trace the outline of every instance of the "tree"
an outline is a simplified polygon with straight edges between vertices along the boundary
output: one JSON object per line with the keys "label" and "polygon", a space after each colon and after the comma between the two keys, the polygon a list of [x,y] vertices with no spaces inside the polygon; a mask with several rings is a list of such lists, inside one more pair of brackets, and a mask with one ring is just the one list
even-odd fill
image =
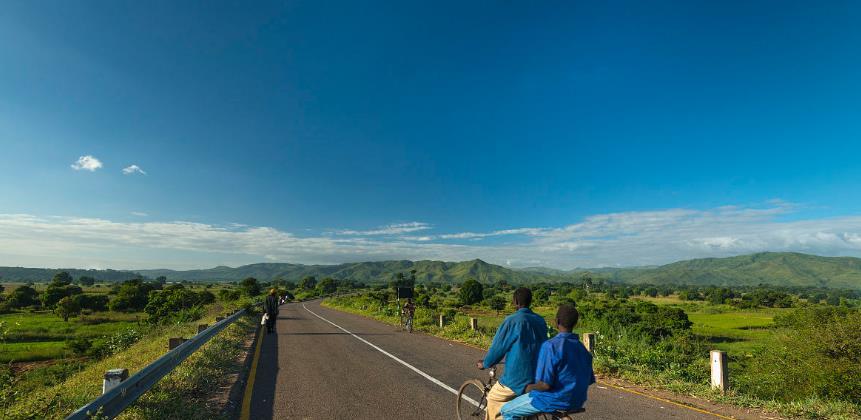
{"label": "tree", "polygon": [[55,310],[55,311],[66,323],[70,317],[79,315],[81,312],[81,308],[77,301],[69,296],[67,296],[60,299]]}
{"label": "tree", "polygon": [[490,298],[488,303],[490,308],[496,311],[497,315],[499,315],[499,312],[505,309],[507,304],[507,300],[504,296],[497,294]]}
{"label": "tree", "polygon": [[60,282],[54,283],[52,282],[41,296],[42,305],[46,308],[54,308],[62,298],[69,297],[80,294],[84,291],[79,286],[68,284],[63,284]]}
{"label": "tree", "polygon": [[[1,284],[0,285],[0,294],[1,294],[5,291],[5,287]],[[2,277],[0,277],[0,280],[2,280]]]}
{"label": "tree", "polygon": [[73,281],[72,276],[67,272],[63,271],[55,274],[52,279],[50,285],[63,286],[70,285]]}
{"label": "tree", "polygon": [[109,299],[105,294],[80,294],[70,297],[75,300],[82,310],[86,309],[93,311],[106,311]]}
{"label": "tree", "polygon": [[324,278],[317,286],[321,294],[329,294],[334,293],[337,289],[337,284],[334,279],[330,278]]}
{"label": "tree", "polygon": [[465,305],[472,305],[481,301],[483,294],[483,285],[474,279],[467,279],[462,285],[459,292],[460,301]]}
{"label": "tree", "polygon": [[259,295],[261,292],[261,287],[257,280],[252,277],[247,277],[240,283],[240,287],[245,295],[253,297]]}
{"label": "tree", "polygon": [[80,276],[77,283],[83,286],[91,286],[95,284],[96,279],[90,276]]}
{"label": "tree", "polygon": [[154,280],[157,282],[163,285],[166,284],[167,280],[168,279],[164,276],[159,276]]}
{"label": "tree", "polygon": [[153,290],[152,285],[144,282],[138,279],[134,279],[123,282],[120,286],[114,299],[110,301],[109,306],[110,310],[115,311],[127,311],[131,312],[143,310],[147,306],[149,292]]}
{"label": "tree", "polygon": [[300,289],[305,290],[311,290],[315,288],[317,284],[316,278],[313,276],[306,276],[306,277],[302,279],[299,285]]}
{"label": "tree", "polygon": [[34,305],[37,303],[37,291],[33,288],[29,286],[21,286],[11,291],[9,298],[9,303],[12,308],[21,308]]}

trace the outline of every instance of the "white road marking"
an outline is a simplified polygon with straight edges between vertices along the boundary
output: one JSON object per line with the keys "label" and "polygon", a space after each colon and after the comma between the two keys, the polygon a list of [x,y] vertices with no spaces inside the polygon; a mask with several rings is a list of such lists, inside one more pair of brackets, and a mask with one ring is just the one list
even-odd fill
{"label": "white road marking", "polygon": [[[456,395],[457,395],[459,391],[449,386],[412,365],[395,356],[376,345],[353,333],[321,316],[307,308],[304,302],[302,305],[304,309],[313,315],[350,335],[380,352],[392,359],[407,367],[430,381]],[[479,406],[478,402],[465,395],[464,394],[463,399],[478,407]]]}

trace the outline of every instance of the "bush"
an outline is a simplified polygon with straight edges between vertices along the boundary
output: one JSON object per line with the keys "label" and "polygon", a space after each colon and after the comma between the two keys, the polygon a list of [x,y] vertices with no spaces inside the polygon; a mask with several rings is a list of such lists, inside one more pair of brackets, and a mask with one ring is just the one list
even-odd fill
{"label": "bush", "polygon": [[202,311],[199,307],[214,302],[215,296],[209,291],[196,292],[186,289],[181,285],[174,285],[168,287],[161,291],[154,291],[150,293],[149,301],[144,310],[149,316],[148,321],[152,323],[181,322],[185,322],[199,319],[202,315]]}
{"label": "bush", "polygon": [[104,357],[118,353],[127,349],[144,337],[146,330],[138,327],[133,327],[119,332],[109,337],[98,348],[94,349],[100,355]]}
{"label": "bush", "polygon": [[101,294],[97,295],[91,294],[80,294],[73,297],[73,298],[82,310],[88,310],[101,312],[107,310],[109,298],[105,295]]}
{"label": "bush", "polygon": [[235,289],[221,289],[218,293],[218,299],[225,302],[232,302],[240,299],[241,295],[241,290]]}
{"label": "bush", "polygon": [[777,336],[778,343],[755,353],[748,363],[746,374],[740,379],[739,388],[761,398],[791,401],[815,397],[853,402],[861,401],[861,317],[860,311],[829,307],[808,307],[798,309],[787,315],[776,318],[776,324],[786,328]]}
{"label": "bush", "polygon": [[78,356],[83,356],[87,354],[92,349],[93,345],[92,340],[85,338],[77,338],[66,341],[66,346],[72,353]]}
{"label": "bush", "polygon": [[131,312],[143,310],[147,306],[149,293],[154,289],[153,284],[145,283],[139,279],[134,279],[122,283],[118,288],[116,292],[116,297],[110,301],[109,306],[110,310],[115,311],[127,311]]}

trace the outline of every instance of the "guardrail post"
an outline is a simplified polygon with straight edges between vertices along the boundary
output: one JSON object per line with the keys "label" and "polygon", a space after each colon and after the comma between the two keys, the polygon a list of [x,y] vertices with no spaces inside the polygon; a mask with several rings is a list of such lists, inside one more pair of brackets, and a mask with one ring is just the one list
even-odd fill
{"label": "guardrail post", "polygon": [[120,384],[128,378],[128,369],[112,369],[107,371],[104,375],[103,384],[103,395]]}
{"label": "guardrail post", "polygon": [[183,338],[171,337],[173,338],[169,338],[169,350],[172,350],[184,343],[187,340]]}
{"label": "guardrail post", "polygon": [[594,333],[583,333],[582,335],[583,343],[586,349],[591,353],[593,353],[596,342],[596,334]]}
{"label": "guardrail post", "polygon": [[198,324],[197,334],[198,332],[198,334],[202,332],[208,328],[208,324]]}
{"label": "guardrail post", "polygon": [[727,354],[723,351],[713,350],[710,352],[711,366],[711,387],[714,389],[718,389],[723,393],[727,390],[728,386]]}
{"label": "guardrail post", "polygon": [[444,327],[445,323],[445,316],[441,314],[439,316],[439,327],[442,328]]}
{"label": "guardrail post", "polygon": [[478,329],[478,319],[476,318],[470,318],[470,328],[474,331]]}

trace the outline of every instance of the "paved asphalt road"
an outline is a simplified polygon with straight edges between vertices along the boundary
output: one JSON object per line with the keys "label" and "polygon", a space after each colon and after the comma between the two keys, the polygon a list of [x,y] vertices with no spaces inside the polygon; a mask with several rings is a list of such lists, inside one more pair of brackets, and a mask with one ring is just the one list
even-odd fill
{"label": "paved asphalt road", "polygon": [[[277,332],[264,337],[252,398],[250,419],[456,419],[454,408],[455,395],[444,386],[456,389],[467,378],[486,378],[486,373],[475,369],[474,363],[485,354],[480,350],[422,334],[408,334],[395,327],[362,317],[321,307],[318,301],[283,305],[277,323]],[[716,419],[716,417],[611,388],[591,386],[585,413],[577,415],[585,419]],[[417,372],[403,363],[409,364],[426,375]]]}

